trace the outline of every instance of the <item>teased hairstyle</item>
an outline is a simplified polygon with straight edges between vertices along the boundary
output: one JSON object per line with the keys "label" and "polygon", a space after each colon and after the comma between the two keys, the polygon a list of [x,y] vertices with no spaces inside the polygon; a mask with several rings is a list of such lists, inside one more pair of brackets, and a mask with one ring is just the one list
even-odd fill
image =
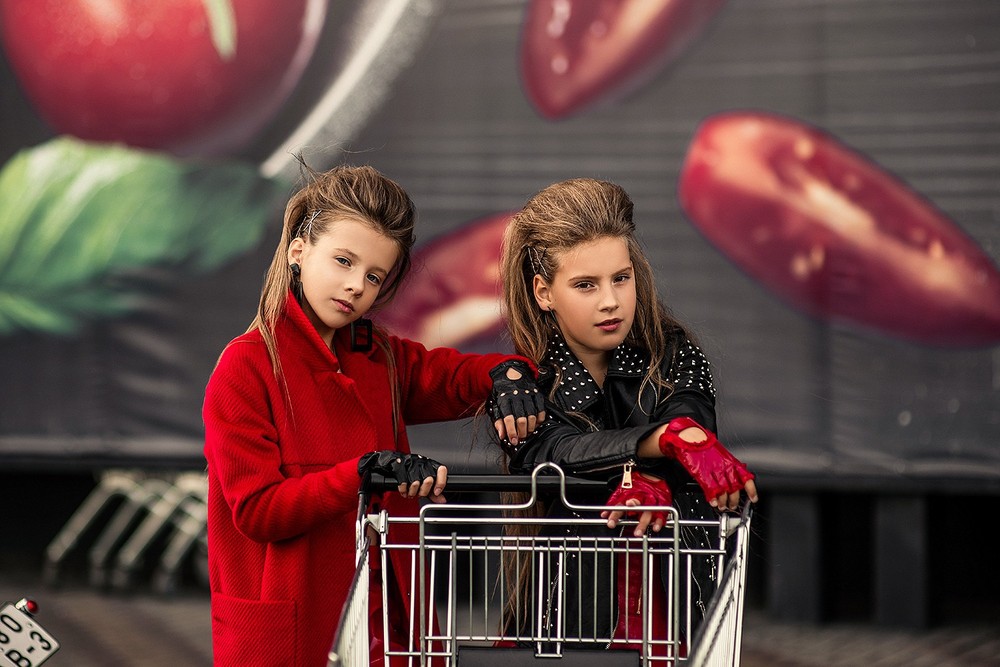
{"label": "teased hairstyle", "polygon": [[503,303],[510,335],[516,351],[538,363],[544,355],[554,331],[550,315],[538,308],[533,291],[533,279],[536,274],[551,283],[563,253],[581,244],[604,238],[619,238],[626,242],[633,269],[637,296],[635,319],[626,339],[629,344],[649,351],[652,361],[645,382],[662,385],[662,376],[658,372],[672,351],[665,349],[665,334],[672,330],[683,330],[662,303],[657,294],[653,271],[636,238],[633,220],[633,202],[623,188],[607,181],[579,178],[555,183],[536,193],[512,219],[504,233],[500,269],[503,288]]}
{"label": "teased hairstyle", "polygon": [[[304,184],[290,199],[286,206],[280,239],[264,281],[256,316],[247,331],[259,330],[268,349],[276,377],[282,378],[275,337],[275,328],[284,310],[292,279],[288,258],[288,248],[294,239],[300,237],[308,244],[312,244],[338,221],[349,219],[367,224],[396,243],[399,250],[399,258],[387,277],[373,306],[377,308],[391,300],[410,268],[416,215],[413,202],[403,188],[370,166],[338,166],[323,172],[313,170],[300,161]],[[375,337],[387,356],[394,400],[398,402],[394,363],[391,353],[383,335]]]}

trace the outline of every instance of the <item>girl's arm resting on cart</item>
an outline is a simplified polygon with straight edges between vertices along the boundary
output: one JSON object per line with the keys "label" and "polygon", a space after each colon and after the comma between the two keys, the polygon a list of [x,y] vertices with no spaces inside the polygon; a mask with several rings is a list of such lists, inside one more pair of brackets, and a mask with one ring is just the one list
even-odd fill
{"label": "girl's arm resting on cart", "polygon": [[[353,516],[356,512],[359,483],[357,468],[359,457],[342,462],[326,470],[308,473],[299,477],[286,477],[281,473],[277,457],[261,456],[262,446],[252,456],[247,456],[247,450],[238,441],[230,440],[223,445],[211,448],[215,452],[208,454],[209,471],[218,477],[226,502],[231,509],[235,526],[249,538],[261,542],[270,542],[296,537],[325,522]],[[234,449],[243,455],[232,455]],[[215,454],[223,449],[225,454]]]}
{"label": "girl's arm resting on cart", "polygon": [[711,395],[703,391],[686,389],[676,391],[670,398],[659,404],[651,418],[651,422],[656,428],[651,431],[639,441],[637,450],[640,457],[650,459],[656,459],[664,456],[659,447],[659,441],[669,422],[678,417],[689,417],[705,428],[714,432],[716,428],[716,416],[714,404],[714,400]]}
{"label": "girl's arm resting on cart", "polygon": [[450,348],[434,348],[429,350],[417,342],[390,336],[394,352],[401,393],[403,417],[406,424],[416,424],[451,420],[471,416],[488,397],[493,384],[488,372],[498,364],[510,359],[524,359],[516,356],[503,354],[466,354]]}
{"label": "girl's arm resting on cart", "polygon": [[673,418],[688,415],[709,429],[715,426],[714,399],[705,392],[685,390],[678,392],[657,406],[648,424],[637,426],[580,433],[579,426],[567,422],[571,418],[550,402],[546,402],[547,419],[515,449],[508,440],[499,443],[511,455],[510,467],[513,472],[529,473],[541,462],[554,462],[568,472],[587,472],[642,459],[654,464],[664,457],[658,446],[659,436]]}
{"label": "girl's arm resting on cart", "polygon": [[[621,472],[622,466],[629,462],[635,463],[637,442],[657,427],[653,424],[627,428],[581,433],[575,426],[561,422],[553,417],[551,409],[547,411],[549,417],[517,447],[510,461],[510,468],[513,472],[528,474],[538,465],[545,462],[555,463],[568,473],[588,473],[609,470],[609,477]],[[506,441],[503,446],[509,451],[515,450]]]}

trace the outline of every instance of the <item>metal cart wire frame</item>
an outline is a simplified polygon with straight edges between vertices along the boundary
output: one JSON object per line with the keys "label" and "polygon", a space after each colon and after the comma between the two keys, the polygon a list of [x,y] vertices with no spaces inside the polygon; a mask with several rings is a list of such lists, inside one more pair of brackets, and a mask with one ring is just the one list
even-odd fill
{"label": "metal cart wire frame", "polygon": [[[408,644],[403,650],[386,650],[388,665],[461,665],[465,656],[483,666],[483,655],[502,655],[504,665],[528,664],[538,658],[569,658],[580,654],[572,649],[640,648],[642,665],[739,666],[743,604],[751,510],[747,504],[739,515],[722,514],[716,521],[681,520],[673,507],[633,507],[631,511],[662,510],[669,518],[662,532],[635,538],[627,529],[622,536],[604,538],[514,537],[507,535],[476,535],[485,527],[501,527],[525,523],[553,526],[568,523],[605,523],[600,519],[512,518],[509,511],[532,507],[539,499],[539,490],[557,489],[559,501],[568,507],[595,515],[609,506],[574,505],[567,500],[567,487],[608,489],[603,483],[567,478],[558,466],[548,463],[537,467],[531,476],[470,475],[449,477],[449,491],[505,491],[530,490],[530,499],[521,505],[425,504],[417,517],[391,517],[386,514],[364,515],[367,498],[362,494],[357,528],[358,552],[357,571],[330,654],[329,666],[368,665],[369,569],[368,551],[372,535],[377,536],[383,576],[388,572],[388,553],[399,549],[409,557],[413,575],[407,583],[412,604],[407,628]],[[581,636],[566,631],[582,624],[560,615],[569,592],[559,586],[561,575],[575,559],[624,558],[642,558],[641,590],[642,628],[626,629],[627,638],[596,634]],[[505,603],[502,557],[522,557],[532,561],[533,588],[538,591],[528,633],[519,622],[502,628],[500,609]],[[692,566],[697,559],[711,559],[719,582],[703,620],[695,631],[692,621]],[[651,618],[652,582],[659,574],[653,566],[654,557],[664,559],[667,573],[666,634],[656,636]],[[718,543],[711,549],[686,548],[680,538],[681,530],[695,526],[713,531]],[[398,544],[389,538],[392,525],[416,522],[419,532],[418,544]],[[607,651],[602,659],[605,665],[617,664],[629,651]],[[382,611],[388,614],[388,583],[382,582]],[[388,620],[383,618],[384,646],[389,647]],[[547,618],[542,599],[547,600],[554,618]],[[382,482],[378,489],[395,488],[393,483]],[[555,591],[541,584],[555,580]],[[548,467],[557,475],[538,475]],[[584,596],[584,586],[578,586],[575,595]],[[638,652],[629,664],[640,664]]]}
{"label": "metal cart wire frame", "polygon": [[357,565],[347,599],[344,605],[334,642],[328,657],[328,665],[338,667],[370,667],[369,652],[369,601],[370,571],[368,564],[368,552],[372,540],[362,525],[359,532]]}

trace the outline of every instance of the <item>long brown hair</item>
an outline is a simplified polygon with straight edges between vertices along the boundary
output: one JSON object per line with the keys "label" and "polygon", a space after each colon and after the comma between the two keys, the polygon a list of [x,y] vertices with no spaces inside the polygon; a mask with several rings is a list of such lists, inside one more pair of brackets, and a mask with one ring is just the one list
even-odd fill
{"label": "long brown hair", "polygon": [[671,351],[665,348],[665,332],[683,329],[660,300],[656,289],[653,271],[635,235],[632,200],[623,188],[611,182],[585,178],[577,178],[554,183],[534,195],[512,219],[505,231],[502,243],[500,272],[503,288],[503,306],[510,336],[516,351],[538,363],[542,358],[555,331],[551,320],[537,305],[532,288],[535,274],[550,282],[558,269],[560,257],[567,251],[581,244],[604,238],[616,238],[625,241],[633,267],[636,286],[636,310],[634,322],[626,338],[626,343],[646,350],[651,356],[651,363],[644,381],[669,389],[660,371]]}
{"label": "long brown hair", "polygon": [[[400,257],[383,284],[372,308],[378,308],[392,299],[410,269],[416,214],[412,200],[402,187],[370,166],[353,166],[343,165],[321,172],[311,169],[300,159],[303,185],[289,200],[285,209],[281,236],[265,278],[256,315],[248,329],[259,331],[267,348],[276,377],[283,382],[275,335],[276,326],[284,311],[293,277],[288,260],[288,249],[293,239],[300,237],[310,245],[328,231],[332,223],[347,218],[368,224],[397,244]],[[395,378],[394,360],[383,332],[377,330],[376,341],[385,353],[388,361],[394,408],[394,420],[398,421],[398,388]]]}

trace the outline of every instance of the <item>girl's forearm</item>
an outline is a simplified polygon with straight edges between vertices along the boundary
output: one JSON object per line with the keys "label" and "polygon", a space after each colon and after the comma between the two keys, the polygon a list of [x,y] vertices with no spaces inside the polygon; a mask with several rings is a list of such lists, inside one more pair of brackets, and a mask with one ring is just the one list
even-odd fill
{"label": "girl's forearm", "polygon": [[[659,442],[662,435],[666,430],[667,426],[663,425],[658,428],[640,441],[637,450],[637,455],[641,458],[663,458],[664,456],[659,446]],[[680,438],[688,442],[695,443],[704,441],[707,435],[701,428],[690,427],[685,429],[678,434]]]}
{"label": "girl's forearm", "polygon": [[643,458],[663,458],[664,456],[659,447],[659,442],[660,436],[666,431],[666,424],[659,427],[643,439],[639,441],[637,452],[638,457]]}

